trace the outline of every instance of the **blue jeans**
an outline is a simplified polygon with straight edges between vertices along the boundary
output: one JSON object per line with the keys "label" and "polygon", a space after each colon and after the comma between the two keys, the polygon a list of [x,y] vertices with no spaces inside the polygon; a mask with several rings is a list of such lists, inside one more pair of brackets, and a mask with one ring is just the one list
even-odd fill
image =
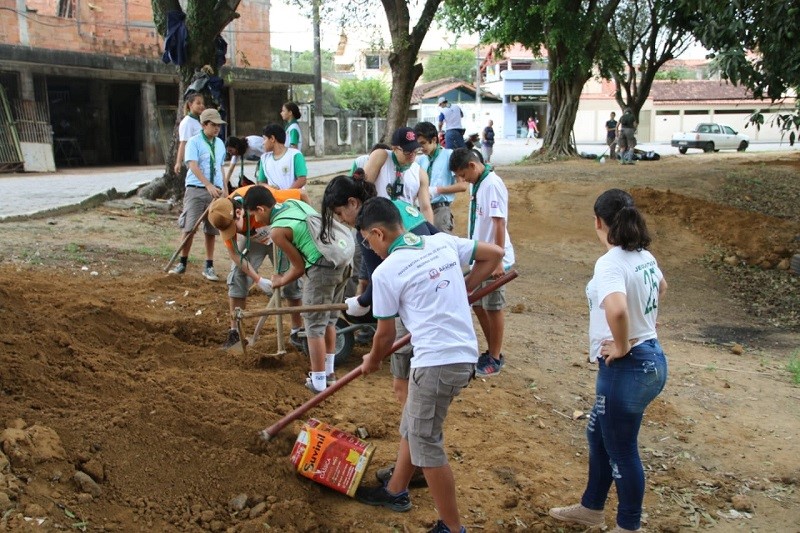
{"label": "blue jeans", "polygon": [[465,130],[463,129],[449,129],[445,131],[445,147],[449,149],[454,149],[462,147],[465,147],[464,139],[463,137]]}
{"label": "blue jeans", "polygon": [[667,361],[658,339],[650,339],[633,348],[629,354],[606,365],[603,359],[598,360],[599,372],[596,384],[596,398],[587,427],[587,436],[589,447],[589,474],[586,488],[581,502],[584,507],[594,510],[603,510],[612,481],[616,484],[618,499],[617,524],[624,529],[637,530],[640,526],[645,480],[638,448],[638,434],[645,408],[662,390],[667,380]]}

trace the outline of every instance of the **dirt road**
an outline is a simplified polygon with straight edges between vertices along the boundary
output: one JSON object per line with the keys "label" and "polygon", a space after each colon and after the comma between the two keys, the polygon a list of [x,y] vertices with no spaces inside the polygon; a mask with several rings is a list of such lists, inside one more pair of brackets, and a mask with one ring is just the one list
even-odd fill
{"label": "dirt road", "polygon": [[[792,253],[800,253],[799,157],[785,154],[712,154],[623,167],[584,160],[500,168],[511,194],[510,230],[521,276],[509,286],[504,372],[495,377],[477,380],[453,403],[446,434],[463,520],[471,531],[558,531],[560,526],[546,515],[549,507],[578,501],[586,476],[585,420],[572,415],[592,408],[595,368],[587,362],[587,308],[583,289],[602,250],[593,231],[592,202],[601,191],[612,186],[630,189],[646,214],[654,237],[653,250],[671,286],[659,312],[660,336],[671,365],[667,388],[647,411],[640,438],[647,479],[645,530],[678,532],[697,527],[714,531],[800,531],[800,389],[785,365],[800,356],[800,280],[783,269]],[[297,476],[287,459],[299,426],[293,424],[267,446],[255,446],[254,435],[310,397],[302,382],[308,365],[294,350],[280,360],[265,355],[276,351],[274,323],[267,326],[250,360],[218,350],[228,328],[225,285],[201,279],[197,247],[185,278],[168,277],[160,270],[179,239],[172,216],[109,206],[102,208],[54,219],[1,224],[0,263],[0,416],[4,455],[0,453],[0,529],[34,529],[35,519],[44,519],[41,528],[134,531],[422,531],[436,516],[426,490],[412,490],[413,510],[404,514],[367,507]],[[364,426],[378,447],[366,479],[395,456],[398,416],[387,367],[379,374],[355,381],[311,414],[350,432]],[[216,269],[225,273],[228,264],[219,245]],[[612,497],[606,515],[610,527],[616,502]],[[357,365],[363,346],[341,372]],[[460,198],[455,211],[465,214],[467,198]],[[261,295],[252,297],[253,308],[267,304]]]}

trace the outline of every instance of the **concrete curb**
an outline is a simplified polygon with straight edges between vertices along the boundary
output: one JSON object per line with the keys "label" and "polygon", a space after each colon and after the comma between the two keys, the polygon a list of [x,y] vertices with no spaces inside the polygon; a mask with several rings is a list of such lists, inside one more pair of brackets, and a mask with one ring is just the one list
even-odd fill
{"label": "concrete curb", "polygon": [[98,193],[76,204],[72,204],[44,210],[28,214],[14,215],[6,217],[0,218],[0,223],[25,221],[65,215],[97,207],[108,201],[123,198],[128,198],[137,194],[140,187],[126,193],[120,193],[114,188],[110,189],[104,193]]}

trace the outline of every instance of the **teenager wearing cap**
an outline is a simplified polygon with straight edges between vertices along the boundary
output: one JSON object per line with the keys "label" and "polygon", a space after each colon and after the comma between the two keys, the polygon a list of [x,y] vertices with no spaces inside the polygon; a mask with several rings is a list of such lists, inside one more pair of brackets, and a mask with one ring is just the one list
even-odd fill
{"label": "teenager wearing cap", "polygon": [[433,224],[434,220],[430,199],[428,175],[415,160],[417,151],[420,147],[415,131],[407,126],[396,129],[392,137],[390,150],[381,149],[375,150],[371,153],[364,167],[367,181],[374,183],[379,197],[383,197],[393,200],[399,199],[417,206],[427,221]]}
{"label": "teenager wearing cap", "polygon": [[[203,215],[213,199],[224,196],[225,187],[223,183],[224,177],[222,166],[226,152],[224,144],[218,137],[222,125],[226,124],[216,109],[205,109],[200,116],[202,131],[187,141],[184,160],[188,169],[185,180],[184,207],[179,219],[179,226],[183,231],[183,238],[189,237],[180,252],[180,261],[170,272],[170,274],[185,274],[193,238],[190,232],[199,218]],[[215,239],[218,232],[205,218],[204,226],[206,261],[202,274],[208,281],[218,281],[219,279],[214,270],[213,262]]]}
{"label": "teenager wearing cap", "polygon": [[[271,294],[272,290],[271,280],[260,276],[258,270],[265,257],[271,257],[270,226],[259,221],[244,209],[243,199],[250,187],[266,185],[251,185],[236,189],[226,198],[218,198],[212,202],[209,211],[208,220],[220,233],[224,245],[232,261],[231,270],[227,278],[229,305],[231,316],[230,328],[226,340],[222,346],[226,350],[241,340],[233,314],[236,308],[246,309],[246,299],[251,284],[256,283],[266,294]],[[278,202],[294,199],[308,201],[308,197],[298,189],[289,189],[283,190],[269,189]]]}
{"label": "teenager wearing cap", "polygon": [[438,105],[441,109],[438,119],[439,130],[445,132],[445,147],[451,149],[459,148],[465,146],[464,137],[465,130],[462,125],[463,112],[459,106],[449,103],[444,95],[438,98]]}

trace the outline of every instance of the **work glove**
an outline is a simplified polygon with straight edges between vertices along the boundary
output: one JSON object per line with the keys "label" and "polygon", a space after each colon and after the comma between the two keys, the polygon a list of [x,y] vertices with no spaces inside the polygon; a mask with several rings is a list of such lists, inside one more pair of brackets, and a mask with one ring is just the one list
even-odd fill
{"label": "work glove", "polygon": [[263,277],[261,277],[257,282],[258,287],[263,291],[269,296],[271,296],[273,292],[273,289],[271,280]]}
{"label": "work glove", "polygon": [[362,306],[358,301],[358,297],[350,297],[345,300],[345,304],[347,305],[347,314],[354,317],[358,317],[366,315],[369,311],[371,306]]}

